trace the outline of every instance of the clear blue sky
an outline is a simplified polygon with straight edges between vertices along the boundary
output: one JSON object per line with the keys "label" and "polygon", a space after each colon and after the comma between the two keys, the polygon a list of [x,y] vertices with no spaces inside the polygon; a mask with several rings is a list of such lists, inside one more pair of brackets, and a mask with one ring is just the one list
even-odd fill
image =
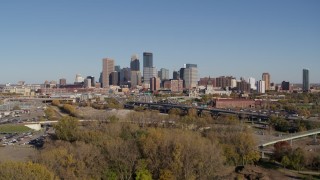
{"label": "clear blue sky", "polygon": [[99,76],[102,66],[102,58],[111,57],[122,67],[128,67],[131,55],[135,53],[139,54],[141,62],[143,51],[149,51],[154,53],[154,65],[159,69],[163,67],[170,69],[170,74],[181,67],[186,63],[195,63],[199,65],[200,76],[209,76],[232,75],[238,78],[242,76],[247,78],[251,76],[259,80],[263,72],[269,72],[273,81],[278,83],[284,80],[295,82],[302,82],[302,68],[310,68],[310,82],[320,83],[320,0],[251,0],[222,0],[218,1],[212,0],[161,0],[157,1],[149,0],[57,0],[53,1],[35,0],[23,0],[9,1],[1,0],[0,5],[0,83],[15,83],[20,80],[24,80],[28,83],[41,83],[47,80],[57,80],[63,77],[69,82],[73,82],[76,74]]}

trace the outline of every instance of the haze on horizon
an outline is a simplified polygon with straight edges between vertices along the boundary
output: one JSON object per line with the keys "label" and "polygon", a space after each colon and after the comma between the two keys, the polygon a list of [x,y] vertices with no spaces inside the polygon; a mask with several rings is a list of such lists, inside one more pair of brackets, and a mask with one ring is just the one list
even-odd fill
{"label": "haze on horizon", "polygon": [[271,75],[271,82],[279,83],[285,80],[294,83],[302,83],[302,69],[307,67],[310,71],[310,83],[319,83],[320,71],[318,71],[320,64],[320,0],[300,1],[283,0],[257,1],[250,0],[238,1],[234,0],[226,1],[204,0],[200,2],[188,0],[182,1],[152,1],[144,0],[132,1],[128,0],[120,1],[97,1],[69,0],[45,1],[37,0],[25,1],[0,1],[0,59],[1,65],[0,78],[0,84],[17,82],[23,80],[29,83],[42,83],[46,80],[57,80],[65,77],[69,83],[73,83],[76,73],[85,76],[91,75],[98,78],[102,68],[102,58],[109,57],[115,59],[115,63],[123,67],[129,67],[131,54],[138,54],[142,65],[142,55],[144,51],[153,52],[155,66],[159,69],[168,68],[172,77],[172,70],[177,70],[186,63],[193,63],[198,64],[200,77],[208,76],[215,77],[226,75],[231,75],[237,77],[253,77],[257,80],[261,80],[261,74],[268,71]]}

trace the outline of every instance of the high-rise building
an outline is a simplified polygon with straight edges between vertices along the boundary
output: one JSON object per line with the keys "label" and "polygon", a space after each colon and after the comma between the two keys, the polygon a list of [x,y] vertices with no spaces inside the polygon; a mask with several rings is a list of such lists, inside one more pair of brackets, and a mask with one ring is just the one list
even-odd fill
{"label": "high-rise building", "polygon": [[199,86],[207,86],[209,82],[212,86],[212,87],[216,87],[216,78],[206,77],[202,78],[201,77],[198,83]]}
{"label": "high-rise building", "polygon": [[114,60],[110,58],[104,58],[102,61],[102,67],[103,65],[102,72],[102,86],[103,88],[108,87],[109,87],[110,83],[109,85],[109,77],[111,73],[115,71],[114,68]]}
{"label": "high-rise building", "polygon": [[100,86],[101,88],[102,86],[102,72],[100,72],[99,80]]}
{"label": "high-rise building", "polygon": [[241,92],[250,92],[251,86],[249,83],[244,80],[241,80],[237,82],[237,90]]}
{"label": "high-rise building", "polygon": [[266,90],[265,86],[266,86],[265,80],[264,82],[263,80],[258,80],[260,81],[257,81],[257,92],[260,93],[264,94]]}
{"label": "high-rise building", "polygon": [[150,79],[153,77],[157,77],[157,72],[155,67],[153,67],[153,54],[149,52],[144,52],[143,55],[143,74],[144,84],[150,84]]}
{"label": "high-rise building", "polygon": [[186,68],[192,68],[190,67],[197,68],[197,64],[186,64],[186,66],[185,64]]}
{"label": "high-rise building", "polygon": [[256,82],[255,78],[251,77],[249,78],[248,79],[248,83],[250,84],[250,88],[253,90],[256,90]]}
{"label": "high-rise building", "polygon": [[198,69],[195,67],[190,67],[185,69],[184,70],[184,75],[183,79],[185,84],[185,88],[190,89],[195,88],[193,87],[197,87],[198,81]]}
{"label": "high-rise building", "polygon": [[303,88],[302,88],[304,92],[308,92],[310,90],[309,77],[309,70],[307,69],[303,69]]}
{"label": "high-rise building", "polygon": [[84,87],[87,88],[91,88],[92,87],[91,84],[91,79],[90,78],[86,78],[84,81]]}
{"label": "high-rise building", "polygon": [[141,72],[139,71],[131,71],[131,87],[134,88],[135,88],[139,85],[141,85]]}
{"label": "high-rise building", "polygon": [[120,85],[128,85],[131,80],[131,69],[127,67],[126,68],[122,68],[120,74]]}
{"label": "high-rise building", "polygon": [[132,55],[131,58],[130,66],[131,70],[132,71],[140,71],[140,62],[138,56],[139,55],[134,54],[136,55]]}
{"label": "high-rise building", "polygon": [[284,91],[289,91],[290,89],[290,82],[283,81],[281,84],[281,90]]}
{"label": "high-rise building", "polygon": [[137,54],[135,54],[131,56],[130,68],[131,70],[130,76],[131,84],[131,88],[135,88],[139,85],[141,85],[141,79],[140,64],[139,58]]}
{"label": "high-rise building", "polygon": [[183,87],[185,87],[184,74],[185,68],[186,70],[185,66],[182,68],[180,68],[179,73],[178,71],[180,79],[184,80],[183,81]]}
{"label": "high-rise building", "polygon": [[150,84],[150,79],[154,77],[157,77],[157,71],[155,67],[144,67],[143,76],[144,74],[144,84]]}
{"label": "high-rise building", "polygon": [[[223,88],[230,87],[231,87],[231,83],[232,79],[235,79],[231,76],[226,76],[228,77],[224,76],[219,76],[221,77],[216,78],[216,86],[219,87]],[[232,84],[235,85],[236,85],[236,84]],[[236,81],[234,82],[236,83]]]}
{"label": "high-rise building", "polygon": [[198,86],[206,86],[208,83],[209,77],[203,77],[205,78],[200,78],[200,80],[198,82]]}
{"label": "high-rise building", "polygon": [[156,77],[152,77],[151,79],[150,77],[150,90],[152,91],[156,91],[160,89],[160,82],[161,82],[160,78]]}
{"label": "high-rise building", "polygon": [[184,77],[184,70],[187,68],[180,68],[179,73],[180,79],[183,79]]}
{"label": "high-rise building", "polygon": [[175,80],[180,79],[180,76],[178,71],[173,71],[173,79]]}
{"label": "high-rise building", "polygon": [[153,67],[153,54],[150,52],[144,52],[143,55],[143,67],[149,67],[149,68]]}
{"label": "high-rise building", "polygon": [[120,72],[114,71],[113,73],[112,71],[109,77],[109,79],[110,85],[117,86],[121,85],[120,84]]}
{"label": "high-rise building", "polygon": [[270,75],[269,73],[263,73],[262,76],[262,81],[266,82],[265,83],[265,90],[268,90],[266,91],[270,90],[270,84],[271,80]]}
{"label": "high-rise building", "polygon": [[91,86],[94,87],[96,86],[95,77],[91,76],[86,76],[88,77],[86,78],[91,80]]}
{"label": "high-rise building", "polygon": [[120,65],[116,65],[115,67],[115,71],[120,72],[121,70],[121,69]]}
{"label": "high-rise building", "polygon": [[63,79],[59,79],[59,85],[62,86],[66,85],[67,83],[65,78],[61,78]]}
{"label": "high-rise building", "polygon": [[169,69],[161,68],[159,72],[158,70],[158,77],[159,77],[161,81],[166,80],[170,79],[169,78]]}
{"label": "high-rise building", "polygon": [[230,81],[230,87],[233,88],[237,87],[237,82],[236,78],[233,78],[232,76],[231,80],[227,80],[227,82]]}
{"label": "high-rise building", "polygon": [[183,92],[183,80],[181,79],[177,79],[179,80],[165,80],[164,83],[164,89],[170,90],[172,90],[170,91],[174,93]]}

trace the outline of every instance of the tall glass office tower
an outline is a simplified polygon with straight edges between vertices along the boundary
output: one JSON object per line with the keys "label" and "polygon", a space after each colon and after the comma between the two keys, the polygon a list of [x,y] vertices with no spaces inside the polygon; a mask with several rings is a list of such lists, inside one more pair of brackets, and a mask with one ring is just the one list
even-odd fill
{"label": "tall glass office tower", "polygon": [[153,66],[153,54],[149,52],[144,52],[143,55],[143,67],[148,67],[152,68]]}
{"label": "tall glass office tower", "polygon": [[143,55],[143,71],[144,83],[146,84],[150,84],[150,78],[157,77],[157,72],[155,67],[153,67],[153,54],[150,52],[144,52]]}
{"label": "tall glass office tower", "polygon": [[308,92],[310,90],[309,77],[309,70],[307,69],[303,69],[303,90],[304,92]]}
{"label": "tall glass office tower", "polygon": [[138,56],[139,55],[132,55],[131,57],[131,61],[130,65],[131,71],[140,71],[140,62]]}

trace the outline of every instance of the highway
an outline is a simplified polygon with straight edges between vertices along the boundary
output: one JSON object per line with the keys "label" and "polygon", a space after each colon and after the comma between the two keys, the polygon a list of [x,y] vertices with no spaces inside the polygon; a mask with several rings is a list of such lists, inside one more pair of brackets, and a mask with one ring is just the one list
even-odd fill
{"label": "highway", "polygon": [[170,109],[175,108],[182,109],[180,110],[187,111],[188,109],[195,108],[198,112],[200,116],[203,111],[209,112],[213,115],[218,115],[225,114],[236,115],[243,118],[244,117],[251,119],[253,119],[268,120],[270,116],[265,114],[262,114],[255,112],[239,111],[222,109],[214,108],[207,108],[188,106],[186,105],[174,104],[156,103],[140,102],[129,102],[124,105],[125,108],[131,109],[135,107],[143,107],[151,109],[156,109],[163,112],[167,113]]}

